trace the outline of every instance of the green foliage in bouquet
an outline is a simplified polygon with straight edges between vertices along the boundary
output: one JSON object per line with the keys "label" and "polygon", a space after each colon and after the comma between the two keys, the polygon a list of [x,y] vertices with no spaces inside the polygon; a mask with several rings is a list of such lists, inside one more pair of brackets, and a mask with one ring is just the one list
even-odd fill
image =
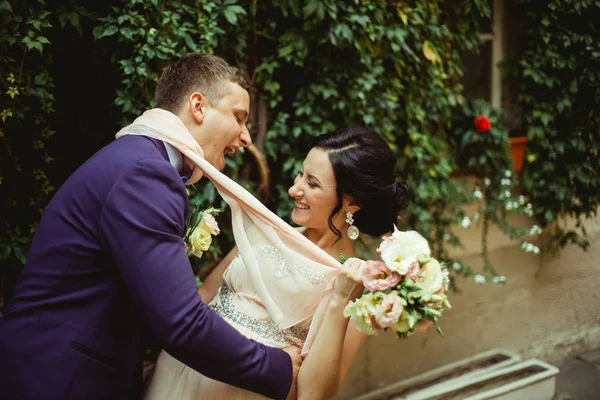
{"label": "green foliage in bouquet", "polygon": [[[405,307],[408,316],[406,324],[409,329],[403,332],[396,332],[397,337],[406,339],[410,335],[414,333],[417,326],[417,322],[421,319],[425,321],[430,321],[434,324],[439,335],[443,337],[443,332],[438,322],[438,318],[442,316],[444,308],[452,308],[445,295],[433,295],[426,301],[418,295],[422,289],[409,278],[406,276],[396,288],[403,298],[407,298],[411,299]],[[444,270],[447,270],[447,266],[443,265]],[[432,304],[430,303],[440,303],[438,304]]]}

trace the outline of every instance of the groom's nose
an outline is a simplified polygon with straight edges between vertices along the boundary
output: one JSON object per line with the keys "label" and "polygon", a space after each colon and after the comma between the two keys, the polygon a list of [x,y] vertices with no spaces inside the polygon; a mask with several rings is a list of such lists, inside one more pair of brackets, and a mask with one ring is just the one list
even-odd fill
{"label": "groom's nose", "polygon": [[250,134],[245,124],[242,131],[240,134],[240,140],[242,144],[242,147],[248,147],[252,142],[252,140]]}

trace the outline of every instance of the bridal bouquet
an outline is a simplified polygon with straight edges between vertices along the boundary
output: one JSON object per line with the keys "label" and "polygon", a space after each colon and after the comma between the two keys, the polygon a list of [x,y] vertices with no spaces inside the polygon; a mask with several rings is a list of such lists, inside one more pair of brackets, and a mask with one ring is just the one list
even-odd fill
{"label": "bridal bouquet", "polygon": [[368,261],[362,276],[365,292],[361,297],[347,305],[344,310],[344,316],[354,320],[356,328],[360,331],[370,335],[377,335],[379,330],[391,328],[399,337],[406,338],[416,332],[425,332],[431,324],[435,325],[439,334],[443,336],[442,330],[438,325],[438,320],[442,315],[444,307],[451,308],[446,295],[449,284],[448,271],[435,258],[431,257],[428,242],[415,231],[400,231],[395,229],[394,233],[383,240],[377,250],[381,255],[383,261]]}
{"label": "bridal bouquet", "polygon": [[187,252],[194,255],[199,258],[207,251],[212,243],[212,236],[217,236],[220,232],[218,224],[215,218],[222,210],[211,207],[207,209],[201,210],[199,203],[191,203],[186,222],[186,226],[185,233],[183,238]]}

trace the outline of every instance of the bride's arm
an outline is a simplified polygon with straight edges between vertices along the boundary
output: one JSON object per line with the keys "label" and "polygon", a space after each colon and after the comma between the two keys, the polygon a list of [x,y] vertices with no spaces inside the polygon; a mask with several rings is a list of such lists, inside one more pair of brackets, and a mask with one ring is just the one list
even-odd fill
{"label": "bride's arm", "polygon": [[344,341],[342,360],[340,367],[340,376],[338,390],[343,382],[356,355],[360,347],[368,335],[360,332],[356,329],[353,321],[349,321],[348,327]]}
{"label": "bride's arm", "polygon": [[205,304],[209,304],[216,295],[218,290],[223,285],[223,274],[238,253],[237,246],[235,246],[221,261],[203,282],[203,284],[198,288],[198,292]]}
{"label": "bride's arm", "polygon": [[353,260],[355,264],[358,260],[352,259],[346,262],[336,278],[333,294],[314,342],[308,355],[301,366],[298,378],[298,399],[328,399],[334,396],[341,385],[349,369],[350,365],[366,335],[359,333],[343,314],[343,310],[347,303],[360,295],[363,288],[358,267],[358,265],[346,265]]}

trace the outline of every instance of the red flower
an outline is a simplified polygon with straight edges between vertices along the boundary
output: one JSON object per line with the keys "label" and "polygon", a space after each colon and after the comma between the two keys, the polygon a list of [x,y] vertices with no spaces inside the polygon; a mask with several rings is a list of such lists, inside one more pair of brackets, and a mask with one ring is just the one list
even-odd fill
{"label": "red flower", "polygon": [[490,129],[491,124],[489,120],[486,116],[482,115],[480,115],[480,116],[474,119],[474,123],[475,129],[479,132],[485,132]]}

